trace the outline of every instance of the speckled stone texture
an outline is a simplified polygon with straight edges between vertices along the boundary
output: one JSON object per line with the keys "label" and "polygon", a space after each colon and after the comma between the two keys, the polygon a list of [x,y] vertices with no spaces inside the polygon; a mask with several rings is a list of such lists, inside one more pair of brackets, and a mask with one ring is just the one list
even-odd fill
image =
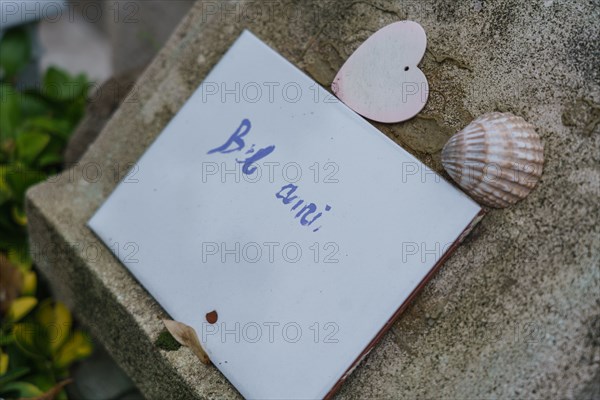
{"label": "speckled stone texture", "polygon": [[[422,24],[429,36],[428,50],[421,65],[432,90],[429,103],[417,118],[402,124],[376,126],[437,171],[440,167],[440,151],[447,138],[482,113],[496,110],[511,111],[536,125],[545,145],[546,163],[541,183],[526,200],[508,209],[491,211],[342,387],[337,397],[346,399],[425,398],[468,399],[497,398],[546,398],[600,399],[600,214],[600,50],[600,6],[597,1],[507,0],[480,1],[418,0],[412,1],[315,1],[230,3],[226,12],[221,2],[198,2],[139,81],[135,92],[119,109],[77,167],[28,191],[28,211],[32,248],[38,264],[58,292],[126,370],[149,399],[233,398],[239,395],[215,368],[201,365],[187,348],[168,353],[153,346],[165,313],[84,225],[127,170],[143,153],[228,48],[245,26],[327,88],[343,61],[373,32],[391,22],[409,18]],[[177,198],[156,213],[176,210]]]}

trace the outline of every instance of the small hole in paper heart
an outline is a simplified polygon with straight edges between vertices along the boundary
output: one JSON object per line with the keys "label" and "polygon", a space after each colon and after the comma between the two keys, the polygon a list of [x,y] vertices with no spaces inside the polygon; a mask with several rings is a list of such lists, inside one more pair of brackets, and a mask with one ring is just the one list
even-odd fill
{"label": "small hole in paper heart", "polygon": [[407,65],[404,69],[404,71],[409,71],[409,67]]}

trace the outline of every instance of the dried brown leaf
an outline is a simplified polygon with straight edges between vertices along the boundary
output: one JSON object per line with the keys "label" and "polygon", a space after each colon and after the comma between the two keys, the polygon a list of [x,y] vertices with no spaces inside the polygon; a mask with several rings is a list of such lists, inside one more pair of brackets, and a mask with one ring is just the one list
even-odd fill
{"label": "dried brown leaf", "polygon": [[21,290],[22,282],[22,273],[2,254],[0,254],[0,313],[4,315],[12,303],[19,294]]}
{"label": "dried brown leaf", "polygon": [[171,320],[163,319],[163,322],[166,328],[177,341],[182,345],[190,348],[203,364],[210,364],[210,359],[202,347],[195,330],[191,327],[179,322]]}
{"label": "dried brown leaf", "polygon": [[[74,380],[69,378],[60,382],[53,387],[45,393],[40,396],[26,399],[28,400],[54,400],[56,396],[58,396],[64,387],[73,382],[73,381]],[[18,399],[21,400],[25,400],[23,399]]]}

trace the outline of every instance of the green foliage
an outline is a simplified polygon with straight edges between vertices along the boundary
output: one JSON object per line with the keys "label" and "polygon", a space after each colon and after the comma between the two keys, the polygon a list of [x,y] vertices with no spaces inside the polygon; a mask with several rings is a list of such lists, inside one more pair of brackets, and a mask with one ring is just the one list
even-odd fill
{"label": "green foliage", "polygon": [[29,187],[60,171],[63,152],[70,134],[83,115],[90,85],[84,75],[72,76],[56,67],[49,68],[44,76],[41,88],[22,90],[15,89],[14,80],[19,70],[26,65],[30,57],[30,44],[25,30],[18,28],[7,32],[0,42],[0,67],[4,72],[0,81],[0,251],[7,252],[12,249],[17,249],[22,252],[26,249],[26,234],[24,214],[24,194]]}
{"label": "green foliage", "polygon": [[23,67],[27,65],[31,57],[31,45],[26,28],[21,27],[7,31],[5,35],[0,42],[0,76],[4,79],[12,79]]}
{"label": "green foliage", "polygon": [[[15,87],[16,77],[31,60],[31,46],[27,31],[22,28],[15,28],[6,32],[0,43],[0,290],[2,297],[0,335],[0,398],[18,398],[37,397],[67,399],[63,388],[68,382],[68,370],[71,364],[92,354],[91,340],[82,332],[74,329],[70,312],[65,306],[50,299],[40,300],[37,288],[37,279],[27,248],[26,218],[24,208],[25,191],[31,186],[62,170],[62,156],[69,137],[84,113],[88,94],[89,83],[84,75],[72,76],[58,68],[51,68],[44,74],[42,88],[22,90]],[[7,293],[13,294],[5,299]]]}
{"label": "green foliage", "polygon": [[15,397],[22,398],[35,397],[43,395],[43,392],[37,387],[31,383],[25,382],[11,382],[4,385],[3,392]]}
{"label": "green foliage", "polygon": [[[0,261],[0,267],[4,275],[22,277],[20,284],[21,296],[11,300],[10,304],[2,319],[0,331],[0,397],[28,397],[51,393],[57,398],[67,398],[62,388],[69,382],[64,380],[68,375],[68,369],[71,364],[90,355],[93,349],[90,338],[81,331],[73,329],[72,317],[69,311],[63,304],[47,299],[38,304],[37,297],[23,295],[24,290],[34,294],[37,290],[31,264],[26,263],[15,266],[4,256]],[[1,285],[6,286],[6,280]],[[0,289],[5,292],[6,287]]]}
{"label": "green foliage", "polygon": [[181,346],[167,330],[163,330],[159,335],[154,344],[159,348],[166,351],[174,351],[178,350]]}

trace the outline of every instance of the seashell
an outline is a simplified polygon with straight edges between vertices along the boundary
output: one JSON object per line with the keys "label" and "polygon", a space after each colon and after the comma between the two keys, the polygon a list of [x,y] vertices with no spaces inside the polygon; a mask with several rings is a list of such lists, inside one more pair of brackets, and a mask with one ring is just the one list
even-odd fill
{"label": "seashell", "polygon": [[541,177],[544,159],[542,143],[533,126],[520,117],[507,113],[492,112],[482,115],[450,139],[442,149],[442,164],[451,177],[469,194],[475,199],[485,205],[496,208],[505,208],[526,197],[535,186]]}

